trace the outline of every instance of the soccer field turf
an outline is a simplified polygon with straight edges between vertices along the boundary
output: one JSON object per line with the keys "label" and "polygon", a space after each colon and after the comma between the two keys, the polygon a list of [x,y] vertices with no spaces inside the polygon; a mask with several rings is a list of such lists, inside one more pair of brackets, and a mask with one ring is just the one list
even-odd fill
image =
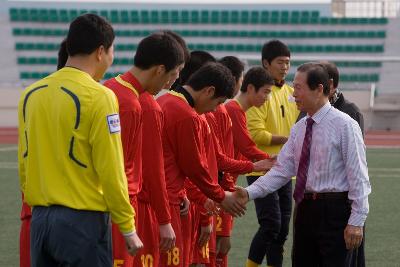
{"label": "soccer field turf", "polygon": [[[400,221],[400,204],[397,197],[400,192],[400,149],[368,149],[367,154],[370,178],[372,185],[372,193],[369,198],[370,206],[370,213],[367,220],[366,249],[367,266],[372,267],[400,266],[400,229],[397,225]],[[1,227],[0,236],[0,266],[19,266],[18,240],[20,223],[19,216],[21,206],[17,172],[16,145],[0,145],[0,223]],[[258,226],[253,203],[249,203],[247,214],[243,217],[236,220],[232,240],[232,247],[229,258],[229,267],[244,266],[250,241]],[[284,266],[290,266],[291,233],[285,247],[285,259]],[[246,185],[244,177],[239,177],[239,185]]]}

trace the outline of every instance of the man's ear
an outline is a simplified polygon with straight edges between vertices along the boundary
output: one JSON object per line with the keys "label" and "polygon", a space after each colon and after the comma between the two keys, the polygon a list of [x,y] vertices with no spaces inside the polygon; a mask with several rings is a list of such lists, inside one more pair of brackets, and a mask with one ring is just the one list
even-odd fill
{"label": "man's ear", "polygon": [[321,84],[319,84],[317,89],[320,96],[321,94],[321,96],[324,95],[324,86]]}
{"label": "man's ear", "polygon": [[164,75],[166,71],[166,69],[164,65],[158,65],[156,68],[156,74],[159,75]]}
{"label": "man's ear", "polygon": [[255,91],[255,88],[253,84],[248,84],[247,87],[247,92],[254,93],[255,93],[256,89]]}
{"label": "man's ear", "polygon": [[266,68],[268,70],[269,68],[269,64],[267,60],[268,59],[264,59],[262,60],[262,64],[265,70]]}
{"label": "man's ear", "polygon": [[95,52],[96,56],[96,59],[99,61],[101,61],[106,51],[103,45],[101,45],[101,46],[97,48]]}
{"label": "man's ear", "polygon": [[208,86],[207,88],[206,86],[205,92],[206,96],[211,98],[214,97],[215,91],[215,87],[213,86]]}

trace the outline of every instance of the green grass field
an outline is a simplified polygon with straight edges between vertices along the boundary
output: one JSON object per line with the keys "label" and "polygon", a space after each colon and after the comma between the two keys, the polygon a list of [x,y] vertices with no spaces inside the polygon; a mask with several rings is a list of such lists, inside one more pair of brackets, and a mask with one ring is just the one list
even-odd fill
{"label": "green grass field", "polygon": [[[372,185],[372,193],[370,197],[370,213],[367,220],[366,248],[367,266],[372,267],[400,266],[400,229],[398,225],[400,221],[400,149],[369,149],[367,154],[370,177]],[[0,266],[9,267],[19,266],[18,245],[18,240],[20,223],[19,218],[20,206],[20,195],[18,185],[16,150],[16,145],[0,145],[0,224],[1,228],[0,235]],[[236,221],[232,241],[232,248],[229,258],[229,267],[244,266],[250,241],[258,226],[254,210],[254,203],[249,203],[247,214]],[[290,232],[286,247],[284,266],[290,266],[291,236]],[[245,182],[242,177],[238,183],[245,186]]]}

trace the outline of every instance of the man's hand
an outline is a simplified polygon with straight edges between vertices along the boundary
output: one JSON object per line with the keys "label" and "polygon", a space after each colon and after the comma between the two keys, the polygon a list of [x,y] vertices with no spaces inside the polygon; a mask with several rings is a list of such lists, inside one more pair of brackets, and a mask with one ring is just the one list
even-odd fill
{"label": "man's hand", "polygon": [[171,249],[175,246],[176,236],[174,231],[170,223],[162,225],[159,226],[160,238],[160,251],[164,251],[163,252],[167,251]]}
{"label": "man's hand", "polygon": [[270,159],[266,159],[258,161],[254,163],[253,164],[253,171],[256,172],[262,171],[266,171],[272,168],[275,162],[274,160]]}
{"label": "man's hand", "polygon": [[180,215],[182,216],[186,216],[188,213],[190,205],[190,202],[188,198],[186,197],[185,196],[182,203],[181,201],[180,208]]}
{"label": "man's hand", "polygon": [[128,236],[124,236],[124,237],[129,255],[135,256],[139,249],[143,248],[143,244],[135,231],[133,234]]}
{"label": "man's hand", "polygon": [[200,248],[204,246],[209,241],[212,231],[212,223],[206,226],[201,226],[201,229],[199,237],[198,244]]}
{"label": "man's hand", "polygon": [[244,188],[239,186],[235,186],[235,190],[234,194],[235,194],[237,199],[244,205],[246,205],[249,200],[249,196],[247,190]]}
{"label": "man's hand", "polygon": [[231,249],[231,245],[230,238],[229,236],[220,236],[222,237],[217,237],[217,254],[219,253],[224,254],[228,254],[229,250]]}
{"label": "man's hand", "polygon": [[278,156],[278,154],[274,154],[270,155],[270,160],[276,161]]}
{"label": "man's hand", "polygon": [[363,227],[361,226],[357,226],[347,225],[344,231],[344,239],[346,244],[346,248],[349,250],[355,249],[359,247],[361,244],[363,236]]}
{"label": "man's hand", "polygon": [[244,203],[243,202],[242,196],[237,194],[235,191],[234,193],[227,191],[225,191],[225,196],[224,200],[220,203],[223,209],[235,217],[239,217],[245,214],[246,207]]}
{"label": "man's hand", "polygon": [[205,209],[208,213],[208,215],[214,215],[218,214],[219,210],[218,206],[217,205],[213,200],[209,199],[208,198],[204,204],[204,207]]}

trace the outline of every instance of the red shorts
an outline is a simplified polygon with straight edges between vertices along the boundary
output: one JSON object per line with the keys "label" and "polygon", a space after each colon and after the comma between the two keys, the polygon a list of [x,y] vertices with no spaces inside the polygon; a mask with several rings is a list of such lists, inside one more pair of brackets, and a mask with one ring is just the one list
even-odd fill
{"label": "red shorts", "polygon": [[171,224],[175,233],[176,237],[175,247],[170,250],[171,251],[165,252],[160,252],[160,267],[178,266],[180,267],[184,266],[183,261],[183,243],[181,222],[180,215],[180,205],[170,204]]}
{"label": "red shorts", "polygon": [[182,235],[183,239],[183,260],[184,266],[189,266],[192,261],[193,249],[193,242],[196,229],[195,230],[194,224],[195,220],[199,221],[194,212],[194,206],[191,202],[188,213],[186,216],[181,216]]}
{"label": "red shorts", "polygon": [[194,249],[193,250],[193,259],[192,263],[203,264],[208,264],[212,263],[214,258],[215,258],[216,248],[216,234],[215,229],[216,231],[215,217],[212,217],[213,230],[210,239],[207,243],[207,244],[202,247],[199,247],[198,242],[199,237],[201,230],[201,225],[199,224],[197,228],[197,232],[193,244]]}
{"label": "red shorts", "polygon": [[21,220],[20,239],[20,267],[30,267],[30,226],[31,218],[30,216],[26,216],[25,218]]}
{"label": "red shorts", "polygon": [[[129,254],[127,249],[125,240],[123,236],[120,232],[118,225],[112,223],[112,239],[113,261],[113,267],[132,267],[133,265],[134,257],[133,257]],[[138,197],[134,196],[129,198],[131,199],[130,200],[131,204],[135,211],[135,222],[136,228],[137,230],[138,220],[138,209],[137,198]]]}
{"label": "red shorts", "polygon": [[216,220],[216,232],[217,236],[222,236],[227,237],[231,236],[231,232],[233,227],[233,220],[232,216],[228,213],[221,210],[219,214],[217,215]]}
{"label": "red shorts", "polygon": [[159,260],[160,256],[159,247],[159,225],[155,214],[149,203],[143,202],[139,200],[137,213],[140,214],[139,218],[137,231],[138,235],[143,243],[144,247],[138,251],[135,257],[133,266],[143,266],[148,267],[155,266],[159,266]]}
{"label": "red shorts", "polygon": [[213,231],[209,241],[209,264],[205,265],[208,266],[215,267],[216,257],[217,244],[216,243],[216,217],[218,216],[213,216]]}

